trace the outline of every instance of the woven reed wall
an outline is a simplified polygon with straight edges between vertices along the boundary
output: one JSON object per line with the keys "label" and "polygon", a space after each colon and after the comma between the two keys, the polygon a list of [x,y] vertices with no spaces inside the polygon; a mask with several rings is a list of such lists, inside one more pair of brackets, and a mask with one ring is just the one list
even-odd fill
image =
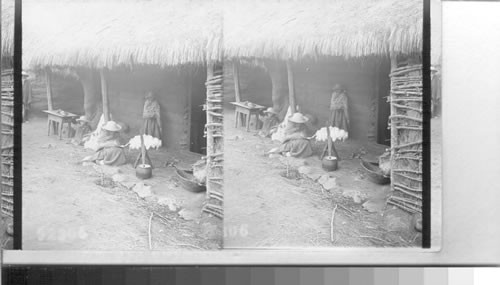
{"label": "woven reed wall", "polygon": [[2,73],[1,100],[1,161],[1,214],[13,217],[13,207],[14,203],[13,198],[14,194],[13,187],[13,156],[14,152],[13,145],[14,110],[14,97],[13,78],[12,73]]}
{"label": "woven reed wall", "polygon": [[207,68],[207,79],[206,84],[207,94],[205,108],[207,115],[206,131],[207,143],[207,202],[204,207],[203,211],[223,219],[223,98],[223,66],[218,63],[214,64],[209,64]]}
{"label": "woven reed wall", "polygon": [[393,193],[387,202],[411,213],[422,213],[422,126],[423,115],[422,106],[422,65],[412,65],[397,68],[392,71],[390,75],[391,81],[391,93],[390,97],[391,109],[391,130],[392,134],[391,153],[391,184]]}

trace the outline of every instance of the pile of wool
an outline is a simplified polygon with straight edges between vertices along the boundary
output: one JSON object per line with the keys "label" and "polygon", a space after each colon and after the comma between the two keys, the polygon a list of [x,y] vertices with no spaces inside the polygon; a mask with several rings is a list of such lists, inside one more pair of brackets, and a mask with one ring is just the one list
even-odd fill
{"label": "pile of wool", "polygon": [[[152,136],[148,135],[143,135],[144,139],[144,143],[145,147],[147,150],[152,149],[158,149],[162,144],[161,140]],[[141,140],[140,136],[142,135],[138,135],[134,137],[128,142],[128,144],[130,149],[141,149]]]}
{"label": "pile of wool", "polygon": [[102,128],[104,125],[105,124],[104,115],[101,115],[100,119],[96,128],[90,135],[88,140],[84,143],[84,148],[86,149],[90,149],[96,151],[98,147],[98,142],[100,135],[102,131]]}
{"label": "pile of wool", "polygon": [[274,141],[283,142],[285,138],[285,131],[288,125],[288,120],[292,115],[291,108],[289,107],[286,114],[284,119],[277,127],[276,132],[273,133],[271,137],[272,140]]}
{"label": "pile of wool", "polygon": [[[348,138],[348,134],[345,130],[330,126],[330,135],[333,141],[337,141],[340,140],[342,141]],[[317,141],[326,141],[328,140],[327,127],[323,127],[316,132],[314,136]]]}

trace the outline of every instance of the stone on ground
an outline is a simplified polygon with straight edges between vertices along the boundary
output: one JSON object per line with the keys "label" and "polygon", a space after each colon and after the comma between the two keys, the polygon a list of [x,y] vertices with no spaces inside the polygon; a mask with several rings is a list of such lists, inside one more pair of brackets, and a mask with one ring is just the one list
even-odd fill
{"label": "stone on ground", "polygon": [[361,193],[360,191],[351,189],[348,189],[343,191],[342,195],[347,198],[351,198],[354,202],[354,203],[359,204],[363,203],[366,199],[366,194]]}
{"label": "stone on ground", "polygon": [[309,166],[301,166],[298,168],[298,172],[304,176],[305,176],[314,181],[318,180],[323,174],[324,176],[324,171],[318,168]]}
{"label": "stone on ground", "polygon": [[324,174],[320,176],[317,182],[322,185],[322,187],[326,190],[332,190],[338,187],[338,185],[335,177],[330,177],[330,175],[328,174]]}
{"label": "stone on ground", "polygon": [[170,209],[169,210],[174,212],[178,210],[180,207],[180,206],[177,200],[173,197],[162,197],[158,199],[158,204],[163,205],[161,206],[166,206]]}
{"label": "stone on ground", "polygon": [[144,198],[148,197],[152,195],[151,186],[147,185],[142,182],[139,182],[134,186],[132,190],[137,193],[137,194],[140,198]]}
{"label": "stone on ground", "polygon": [[185,208],[180,211],[179,210],[179,214],[183,219],[188,221],[197,219],[198,218],[200,213],[199,212],[198,210],[190,210]]}
{"label": "stone on ground", "polygon": [[369,212],[374,213],[378,212],[378,213],[382,212],[385,208],[386,204],[385,200],[377,199],[371,199],[363,203],[363,208],[367,210]]}

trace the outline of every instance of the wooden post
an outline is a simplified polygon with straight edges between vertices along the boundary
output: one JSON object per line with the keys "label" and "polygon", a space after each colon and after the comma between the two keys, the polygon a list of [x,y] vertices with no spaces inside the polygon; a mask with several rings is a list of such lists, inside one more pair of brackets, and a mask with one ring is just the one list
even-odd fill
{"label": "wooden post", "polygon": [[141,155],[143,167],[146,163],[146,151],[144,141],[144,134],[145,133],[141,134],[140,139],[141,137]]}
{"label": "wooden post", "polygon": [[[191,72],[188,76],[187,92],[188,94],[187,98],[185,115],[186,117],[186,126],[187,130],[186,135],[186,141],[187,151],[191,151],[192,146],[191,137],[191,126],[193,118],[192,109],[192,101],[193,93],[192,86],[194,82],[193,81],[192,73]],[[198,145],[198,142],[195,143]]]}
{"label": "wooden post", "polygon": [[109,108],[108,95],[108,90],[106,78],[104,69],[101,69],[100,72],[101,85],[103,112],[104,117],[104,121],[106,122],[110,120]]}
{"label": "wooden post", "polygon": [[236,102],[241,102],[240,88],[239,75],[239,62],[236,60],[234,60],[233,63],[233,73],[235,93],[235,98]]}
{"label": "wooden post", "polygon": [[374,125],[373,134],[373,138],[374,142],[378,143],[379,139],[378,133],[379,129],[378,127],[379,121],[379,117],[380,85],[380,75],[379,77],[381,66],[381,62],[378,60],[376,60],[375,65],[375,75],[373,76],[375,81],[374,84],[374,90],[375,90],[373,99],[375,104],[373,112]]}
{"label": "wooden post", "polygon": [[[206,143],[207,164],[210,162],[210,154],[214,154],[214,147],[213,134],[207,127],[206,135],[207,145]],[[213,63],[209,63],[208,65],[207,63],[207,82],[214,77],[214,65]],[[212,123],[212,116],[211,116],[209,111],[210,105],[207,100],[206,122],[207,124]],[[207,166],[207,178],[211,170],[210,167]],[[207,94],[210,92],[207,89]],[[208,95],[207,95],[207,99],[208,99]]]}
{"label": "wooden post", "polygon": [[294,85],[294,79],[292,67],[291,62],[292,61],[288,60],[286,65],[287,65],[288,82],[289,92],[289,105],[291,108],[291,110],[292,114],[296,112],[295,94]]}
{"label": "wooden post", "polygon": [[48,105],[48,109],[49,111],[53,110],[52,92],[51,79],[51,72],[49,68],[46,68],[45,72],[46,86],[46,90]]}

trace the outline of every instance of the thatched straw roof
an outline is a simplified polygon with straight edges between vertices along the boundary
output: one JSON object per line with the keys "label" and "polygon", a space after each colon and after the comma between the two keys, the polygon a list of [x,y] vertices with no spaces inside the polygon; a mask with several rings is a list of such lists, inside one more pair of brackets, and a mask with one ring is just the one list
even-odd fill
{"label": "thatched straw roof", "polygon": [[157,1],[76,1],[52,0],[54,1],[23,1],[23,66],[31,68],[50,66],[64,66],[113,67],[121,65],[146,64],[157,64],[163,66],[190,63],[197,63],[220,58],[221,43],[221,20],[219,11],[211,1],[183,1],[177,0]]}
{"label": "thatched straw roof", "polygon": [[23,5],[23,63],[24,67],[65,66],[113,67],[120,65],[155,64],[163,66],[190,63],[199,63],[222,58],[222,53],[227,58],[252,58],[299,59],[311,57],[328,56],[358,57],[396,53],[408,54],[422,51],[423,0],[220,0],[192,0],[112,1],[24,0]]}
{"label": "thatched straw roof", "polygon": [[224,55],[228,57],[253,58],[300,59],[306,57],[315,57],[323,55],[349,57],[359,57],[373,55],[386,55],[392,53],[399,53],[408,54],[422,51],[422,40],[423,0],[295,0],[279,1],[249,0],[247,1],[227,1],[224,7]]}
{"label": "thatched straw roof", "polygon": [[13,56],[13,46],[14,24],[14,0],[1,0],[1,19],[2,17],[1,24],[1,56]]}

